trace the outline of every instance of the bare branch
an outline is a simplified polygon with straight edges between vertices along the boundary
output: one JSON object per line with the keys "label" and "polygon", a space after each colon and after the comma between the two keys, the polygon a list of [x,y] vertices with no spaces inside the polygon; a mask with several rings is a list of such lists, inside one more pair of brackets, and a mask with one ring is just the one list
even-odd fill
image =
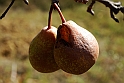
{"label": "bare branch", "polygon": [[[5,11],[0,17],[0,19],[4,18],[7,13],[12,6],[14,4],[15,0],[12,0],[10,4]],[[25,3],[26,4],[28,5],[29,4],[28,0],[23,0]]]}
{"label": "bare branch", "polygon": [[3,19],[1,18],[5,17],[6,14],[9,10],[15,1],[16,0],[12,0],[10,4],[3,14],[1,15],[0,19]]}
{"label": "bare branch", "polygon": [[88,12],[93,15],[94,15],[94,10],[93,12],[92,8],[95,3],[95,1],[91,1],[93,2],[88,6],[87,11]]}
{"label": "bare branch", "polygon": [[23,0],[25,3],[26,4],[28,5],[29,3],[29,1],[27,0]]}
{"label": "bare branch", "polygon": [[96,1],[97,1],[103,4],[107,7],[109,7],[110,11],[111,18],[115,20],[116,22],[120,22],[119,21],[114,15],[114,14],[118,14],[120,10],[124,15],[124,7],[122,5],[121,7],[121,2],[115,2],[108,0],[92,0],[91,4],[88,6],[87,12],[92,13],[90,14],[94,15],[94,10],[93,12],[92,8]]}
{"label": "bare branch", "polygon": [[[92,0],[92,1],[89,6],[88,5],[87,12],[88,12],[92,15],[94,15],[94,11],[92,9],[96,1],[102,3],[103,4],[110,9],[110,13],[112,20],[113,18],[116,22],[120,22],[119,21],[114,15],[114,14],[118,14],[120,10],[124,15],[124,8],[121,4],[121,2],[115,2],[108,0]],[[77,2],[86,4],[88,0],[74,0]]]}

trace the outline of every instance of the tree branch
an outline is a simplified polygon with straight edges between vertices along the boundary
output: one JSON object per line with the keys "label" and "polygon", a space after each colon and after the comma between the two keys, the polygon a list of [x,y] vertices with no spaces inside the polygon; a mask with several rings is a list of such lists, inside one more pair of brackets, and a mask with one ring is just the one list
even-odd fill
{"label": "tree branch", "polygon": [[[7,8],[4,12],[0,17],[0,19],[4,18],[7,13],[12,6],[14,4],[15,0],[12,0],[8,7]],[[29,3],[29,1],[27,0],[23,0],[25,3],[26,4],[28,5]]]}
{"label": "tree branch", "polygon": [[94,10],[93,12],[92,8],[96,1],[97,1],[103,4],[110,9],[110,13],[112,20],[113,18],[116,22],[120,22],[119,21],[114,15],[114,14],[118,14],[120,10],[124,15],[124,8],[121,4],[121,2],[115,2],[108,0],[92,0],[91,4],[88,6],[87,12],[92,13],[90,14],[94,15]]}
{"label": "tree branch", "polygon": [[23,0],[25,3],[26,4],[28,5],[29,3],[29,1],[27,0]]}

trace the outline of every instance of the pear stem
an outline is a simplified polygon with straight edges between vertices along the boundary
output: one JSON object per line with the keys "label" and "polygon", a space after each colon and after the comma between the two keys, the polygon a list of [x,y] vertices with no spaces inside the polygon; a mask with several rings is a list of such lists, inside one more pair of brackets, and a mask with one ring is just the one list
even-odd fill
{"label": "pear stem", "polygon": [[46,29],[50,29],[51,27],[51,22],[52,16],[53,6],[52,4],[49,11],[48,24],[48,28]]}
{"label": "pear stem", "polygon": [[62,14],[61,10],[57,4],[55,3],[53,4],[55,8],[58,12],[61,18],[62,22],[63,23],[67,22],[66,21],[63,14]]}
{"label": "pear stem", "polygon": [[55,8],[58,12],[61,18],[62,22],[63,23],[67,22],[66,21],[63,14],[62,14],[61,10],[57,4],[55,3],[53,3],[50,8],[49,12],[48,23],[48,28],[46,29],[50,29],[51,27],[51,22],[53,9]]}

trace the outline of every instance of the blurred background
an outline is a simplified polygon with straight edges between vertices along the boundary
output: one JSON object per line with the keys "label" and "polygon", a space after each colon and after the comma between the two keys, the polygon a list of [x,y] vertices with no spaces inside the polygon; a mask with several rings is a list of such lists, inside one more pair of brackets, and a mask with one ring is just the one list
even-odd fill
{"label": "blurred background", "polygon": [[[60,3],[62,11],[67,21],[68,20],[73,20],[79,25],[85,28],[91,32],[96,38],[98,41],[100,49],[100,54],[98,59],[95,65],[87,72],[81,75],[74,75],[66,73],[61,70],[51,73],[40,73],[33,69],[31,65],[30,64],[28,57],[28,51],[31,40],[38,34],[43,27],[47,26],[47,21],[49,8],[51,3],[51,0],[28,0],[31,2],[30,3],[27,7],[22,0],[16,0],[14,4],[7,14],[6,17],[1,20],[0,21],[0,83],[124,83],[124,29],[124,25],[123,14],[121,13],[115,16],[120,20],[120,23],[116,23],[112,18],[111,20],[109,13],[109,9],[107,8],[102,4],[98,2],[94,5],[95,16],[93,16],[86,12],[88,6],[90,2],[86,5],[78,3],[75,3],[74,0],[60,0]],[[60,17],[56,11],[54,11],[53,14],[52,21],[52,25],[58,27],[61,23]],[[3,13],[11,1],[12,0],[0,0],[0,15]],[[124,6],[124,0],[120,0],[121,1],[123,6]],[[119,0],[116,0],[113,1],[118,1]]]}

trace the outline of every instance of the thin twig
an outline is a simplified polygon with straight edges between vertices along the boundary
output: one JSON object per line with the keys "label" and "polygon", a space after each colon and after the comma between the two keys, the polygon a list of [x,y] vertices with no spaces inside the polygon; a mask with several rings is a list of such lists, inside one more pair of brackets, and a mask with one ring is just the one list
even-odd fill
{"label": "thin twig", "polygon": [[5,16],[11,7],[15,1],[16,0],[12,0],[10,4],[3,14],[2,14],[0,18],[1,20],[4,16],[5,18]]}
{"label": "thin twig", "polygon": [[23,0],[25,3],[26,4],[28,5],[29,3],[29,1],[27,0]]}
{"label": "thin twig", "polygon": [[[0,19],[4,18],[7,13],[12,6],[14,4],[15,0],[12,0],[11,2],[5,11],[0,17]],[[25,3],[26,4],[28,5],[29,3],[29,1],[27,0],[23,0]]]}

